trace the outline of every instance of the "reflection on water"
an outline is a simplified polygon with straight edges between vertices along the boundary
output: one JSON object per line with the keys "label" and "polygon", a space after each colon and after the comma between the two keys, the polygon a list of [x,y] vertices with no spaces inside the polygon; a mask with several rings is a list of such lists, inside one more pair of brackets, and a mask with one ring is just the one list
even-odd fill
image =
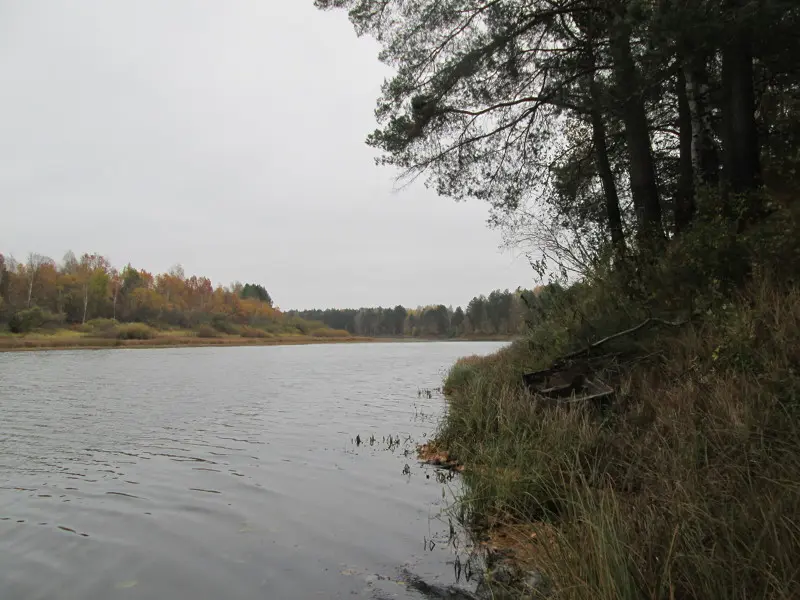
{"label": "reflection on water", "polygon": [[407,343],[403,344],[91,351],[0,354],[0,599],[70,599],[341,598],[420,598],[466,578],[470,568],[453,549],[457,531],[444,512],[457,482],[415,461],[414,445],[431,433],[444,408],[440,396],[418,392],[440,385],[442,373],[458,356],[495,351],[497,343]]}

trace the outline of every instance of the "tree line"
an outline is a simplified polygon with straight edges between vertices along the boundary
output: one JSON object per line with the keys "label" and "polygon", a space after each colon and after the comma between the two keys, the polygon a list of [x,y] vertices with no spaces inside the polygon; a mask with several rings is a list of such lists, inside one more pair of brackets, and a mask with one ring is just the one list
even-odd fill
{"label": "tree line", "polygon": [[392,308],[377,307],[354,309],[334,309],[294,311],[290,313],[303,319],[321,322],[334,329],[340,329],[359,336],[428,337],[444,338],[494,336],[512,336],[523,332],[534,324],[547,310],[563,291],[559,285],[552,284],[529,290],[496,290],[487,295],[476,296],[463,308],[446,306],[441,304],[414,308],[408,308],[398,305]]}
{"label": "tree line", "polygon": [[128,264],[120,270],[114,267],[107,258],[97,254],[83,254],[79,258],[69,251],[60,262],[32,252],[24,262],[0,254],[0,324],[16,332],[26,332],[33,329],[86,324],[99,320],[146,323],[157,328],[195,328],[206,325],[225,333],[238,333],[244,327],[278,333],[290,330],[305,334],[331,328],[359,336],[451,337],[518,334],[533,321],[537,312],[544,310],[561,291],[558,285],[543,286],[534,290],[496,291],[473,298],[465,308],[436,305],[413,308],[406,307],[283,311],[274,306],[271,296],[263,285],[252,283],[214,286],[208,277],[187,276],[179,265],[165,273],[155,274]]}
{"label": "tree line", "polygon": [[800,4],[795,0],[385,0],[315,0],[320,9],[346,8],[358,34],[373,36],[381,45],[380,59],[395,70],[385,83],[375,112],[380,126],[367,140],[383,153],[378,162],[399,167],[408,178],[422,177],[443,196],[485,199],[494,207],[494,222],[506,229],[512,242],[528,244],[563,268],[581,273],[600,256],[611,256],[618,266],[632,255],[664,256],[669,242],[691,229],[700,217],[712,216],[741,231],[775,208],[759,192],[764,184],[773,189],[797,177],[800,94]]}
{"label": "tree line", "polygon": [[12,330],[85,323],[95,319],[111,319],[121,322],[140,322],[160,326],[189,328],[208,323],[222,331],[240,324],[265,329],[280,329],[288,324],[286,316],[275,307],[266,289],[258,284],[213,285],[209,277],[185,276],[182,267],[177,266],[165,273],[155,274],[128,264],[120,270],[112,266],[108,259],[98,254],[83,254],[79,258],[69,251],[59,263],[48,257],[32,253],[24,262],[0,254],[0,323],[9,326]]}

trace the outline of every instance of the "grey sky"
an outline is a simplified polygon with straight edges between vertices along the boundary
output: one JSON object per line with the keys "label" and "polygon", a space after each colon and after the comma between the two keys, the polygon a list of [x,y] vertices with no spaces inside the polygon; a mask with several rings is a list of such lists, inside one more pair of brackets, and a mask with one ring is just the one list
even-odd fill
{"label": "grey sky", "polygon": [[461,304],[490,289],[532,285],[533,274],[525,261],[499,251],[500,235],[486,228],[487,207],[476,201],[458,204],[417,186],[395,193],[392,170],[373,166],[374,151],[362,142],[374,127],[373,106],[386,70],[377,60],[374,42],[356,37],[344,14],[318,12],[310,0],[49,0],[0,0],[0,250],[22,259],[31,250],[59,259],[67,249],[103,253],[113,262],[160,272],[179,262],[188,274],[203,274],[224,285],[235,280],[262,282],[283,308],[434,303]]}

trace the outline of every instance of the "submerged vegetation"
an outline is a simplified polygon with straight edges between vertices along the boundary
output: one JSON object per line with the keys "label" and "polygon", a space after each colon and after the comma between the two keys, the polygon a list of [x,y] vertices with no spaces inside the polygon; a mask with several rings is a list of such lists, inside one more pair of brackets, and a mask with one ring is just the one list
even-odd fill
{"label": "submerged vegetation", "polygon": [[[367,141],[383,153],[380,162],[398,167],[411,179],[421,176],[443,196],[486,199],[509,243],[528,249],[540,275],[562,283],[554,299],[520,339],[492,357],[465,359],[453,366],[444,384],[449,410],[431,447],[451,464],[463,464],[466,489],[459,508],[470,524],[494,546],[507,546],[517,565],[536,571],[537,586],[524,594],[582,600],[800,598],[800,382],[800,71],[798,67],[800,4],[792,0],[606,1],[316,0],[321,8],[346,8],[358,33],[374,36],[382,46],[380,58],[396,70],[384,86],[376,113],[380,126]],[[488,579],[517,596],[523,593],[508,577]]]}

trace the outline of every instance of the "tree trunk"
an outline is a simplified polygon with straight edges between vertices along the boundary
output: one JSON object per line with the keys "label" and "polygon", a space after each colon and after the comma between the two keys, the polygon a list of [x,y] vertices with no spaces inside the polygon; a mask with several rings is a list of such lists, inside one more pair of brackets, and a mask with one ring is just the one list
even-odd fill
{"label": "tree trunk", "polygon": [[717,186],[719,179],[719,157],[711,120],[711,104],[708,81],[707,58],[697,54],[691,49],[683,66],[683,73],[685,78],[686,94],[688,100],[691,119],[691,142],[692,162],[696,186]]}
{"label": "tree trunk", "polygon": [[753,60],[752,47],[749,34],[740,23],[739,29],[723,50],[723,61],[722,78],[724,96],[725,170],[726,182],[733,193],[740,193],[754,190],[760,185],[761,179],[760,159],[755,114],[755,95],[753,77]]}
{"label": "tree trunk", "polygon": [[619,199],[616,185],[608,154],[607,136],[606,129],[601,110],[601,101],[600,92],[593,72],[589,77],[589,84],[592,101],[591,116],[593,143],[596,165],[603,189],[605,198],[606,214],[612,242],[618,257],[624,256],[626,248]]}
{"label": "tree trunk", "polygon": [[692,220],[695,209],[695,195],[693,157],[692,117],[688,98],[686,82],[683,70],[679,68],[677,72],[676,90],[678,99],[678,118],[680,142],[679,153],[679,171],[678,190],[675,202],[675,232],[679,233],[685,230]]}
{"label": "tree trunk", "polygon": [[84,286],[84,299],[83,314],[82,323],[85,324],[86,322],[87,317],[88,299],[88,286]]}
{"label": "tree trunk", "polygon": [[614,70],[616,75],[618,95],[622,105],[622,115],[625,126],[625,133],[629,156],[629,171],[631,192],[639,226],[640,240],[651,246],[664,239],[661,210],[655,169],[639,73],[632,55],[630,45],[630,33],[624,18],[618,18],[614,23],[611,38],[611,45],[614,61]]}
{"label": "tree trunk", "polygon": [[32,290],[34,281],[34,277],[32,274],[29,278],[29,283],[27,299],[27,308],[30,308],[32,299]]}

